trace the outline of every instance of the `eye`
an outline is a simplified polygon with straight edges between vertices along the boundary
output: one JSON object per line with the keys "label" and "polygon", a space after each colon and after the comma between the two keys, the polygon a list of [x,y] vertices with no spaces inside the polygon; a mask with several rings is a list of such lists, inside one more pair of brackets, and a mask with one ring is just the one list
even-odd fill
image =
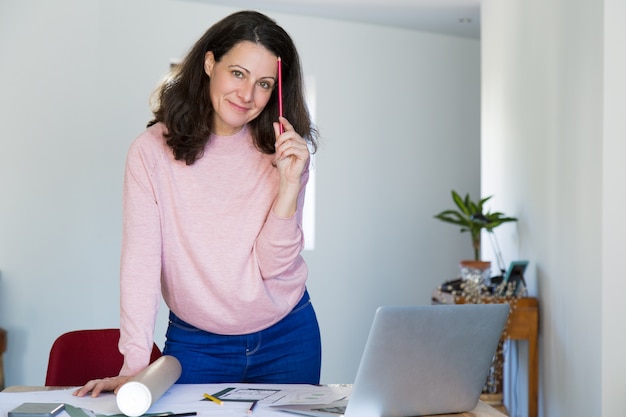
{"label": "eye", "polygon": [[239,70],[232,70],[231,72],[234,77],[239,78],[243,78],[244,76],[243,72]]}
{"label": "eye", "polygon": [[258,84],[261,88],[266,90],[270,90],[273,88],[273,84],[271,82],[267,81],[260,81]]}

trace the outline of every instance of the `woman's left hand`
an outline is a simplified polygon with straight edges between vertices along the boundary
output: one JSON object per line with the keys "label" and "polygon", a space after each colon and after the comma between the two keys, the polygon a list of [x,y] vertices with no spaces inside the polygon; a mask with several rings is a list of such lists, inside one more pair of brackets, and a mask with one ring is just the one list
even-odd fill
{"label": "woman's left hand", "polygon": [[[278,122],[273,123],[276,136],[276,142],[275,146],[276,150],[275,156],[276,158],[275,162],[280,174],[281,182],[300,186],[301,176],[309,161],[310,155],[306,141],[298,134],[286,118],[281,117]],[[281,122],[284,128],[284,132],[280,135],[279,124]]]}
{"label": "woman's left hand", "polygon": [[[297,133],[292,125],[284,117],[280,117],[278,122],[273,123],[276,136],[276,142],[275,163],[279,173],[280,182],[278,192],[273,209],[274,213],[285,218],[291,217],[297,211],[297,200],[301,185],[301,176],[309,162],[310,154],[306,141]],[[284,132],[280,135],[279,124],[281,122],[284,128]]]}

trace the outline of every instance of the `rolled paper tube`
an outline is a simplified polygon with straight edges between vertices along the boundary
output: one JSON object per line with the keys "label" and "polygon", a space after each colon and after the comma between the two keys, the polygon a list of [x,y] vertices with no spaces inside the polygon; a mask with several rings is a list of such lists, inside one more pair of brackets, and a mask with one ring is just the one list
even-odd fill
{"label": "rolled paper tube", "polygon": [[155,402],[177,381],[181,374],[182,370],[180,362],[173,356],[164,355],[150,365],[123,385],[118,391],[116,398],[118,408],[124,414],[131,417],[137,417],[145,414],[150,407]]}

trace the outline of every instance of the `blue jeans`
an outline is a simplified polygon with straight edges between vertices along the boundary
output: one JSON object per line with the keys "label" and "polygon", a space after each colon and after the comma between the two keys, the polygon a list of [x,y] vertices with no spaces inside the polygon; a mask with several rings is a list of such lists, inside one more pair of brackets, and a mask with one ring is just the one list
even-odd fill
{"label": "blue jeans", "polygon": [[177,357],[182,366],[182,373],[177,383],[297,383],[318,384],[320,379],[321,357],[321,343],[319,327],[315,313],[307,291],[304,296],[286,317],[271,327],[255,333],[240,335],[220,335],[201,330],[183,321],[171,312],[163,354]]}

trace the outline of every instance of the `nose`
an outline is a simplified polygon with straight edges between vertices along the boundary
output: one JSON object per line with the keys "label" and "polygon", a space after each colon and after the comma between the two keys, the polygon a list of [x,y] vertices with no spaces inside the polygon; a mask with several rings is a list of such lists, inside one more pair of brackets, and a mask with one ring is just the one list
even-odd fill
{"label": "nose", "polygon": [[254,94],[254,83],[250,82],[247,82],[240,86],[238,93],[240,97],[243,101],[248,102],[252,101]]}

